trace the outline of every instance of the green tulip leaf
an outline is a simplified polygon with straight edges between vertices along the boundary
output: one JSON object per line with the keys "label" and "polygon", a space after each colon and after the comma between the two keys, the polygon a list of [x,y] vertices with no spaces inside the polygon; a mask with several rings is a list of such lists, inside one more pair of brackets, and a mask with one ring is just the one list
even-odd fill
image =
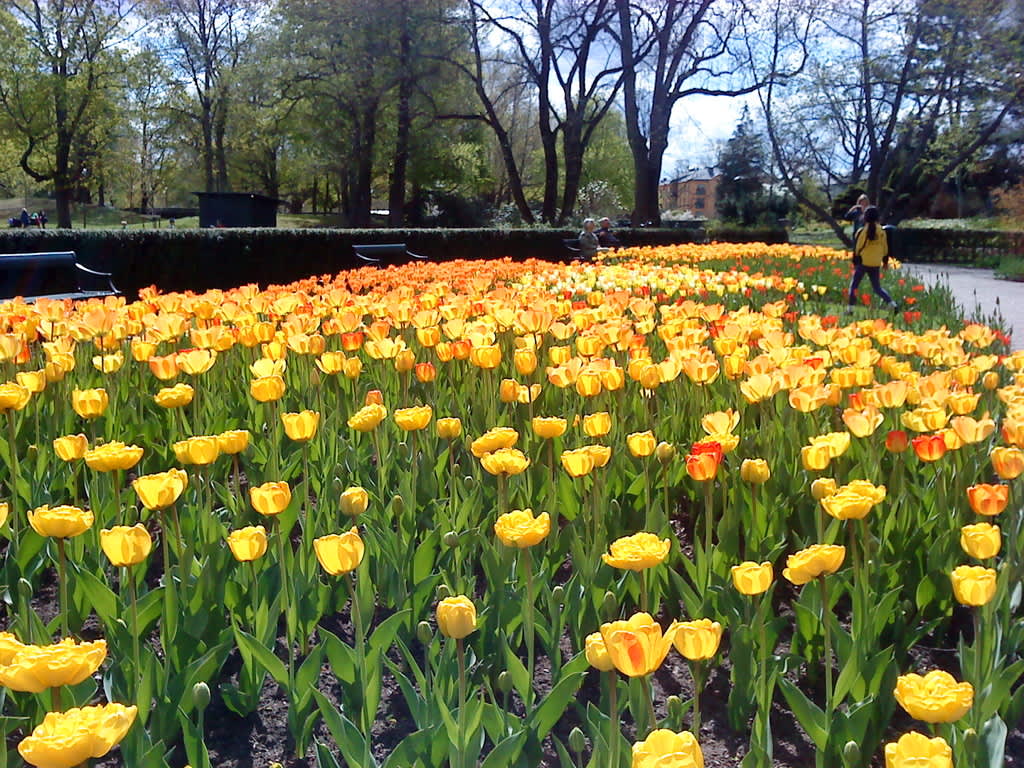
{"label": "green tulip leaf", "polygon": [[829,735],[828,725],[825,713],[789,680],[785,678],[779,678],[779,687],[798,722],[819,750],[825,749]]}
{"label": "green tulip leaf", "polygon": [[288,673],[284,663],[274,655],[272,651],[261,644],[251,635],[236,626],[234,632],[238,647],[246,663],[257,666],[266,671],[280,686],[287,688],[289,683]]}

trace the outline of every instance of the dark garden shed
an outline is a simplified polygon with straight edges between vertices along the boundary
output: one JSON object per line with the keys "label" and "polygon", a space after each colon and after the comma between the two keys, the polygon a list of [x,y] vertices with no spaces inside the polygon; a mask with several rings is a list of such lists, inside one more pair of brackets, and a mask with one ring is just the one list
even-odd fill
{"label": "dark garden shed", "polygon": [[223,192],[196,192],[199,199],[199,224],[201,228],[214,227],[277,227],[277,211],[281,201],[267,196],[255,193]]}

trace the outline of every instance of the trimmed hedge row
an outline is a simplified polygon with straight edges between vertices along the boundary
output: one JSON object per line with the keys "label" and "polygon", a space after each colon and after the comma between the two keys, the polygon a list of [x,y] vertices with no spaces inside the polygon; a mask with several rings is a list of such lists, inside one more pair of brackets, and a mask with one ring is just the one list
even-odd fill
{"label": "trimmed hedge row", "polygon": [[1024,232],[1014,232],[990,230],[924,229],[898,228],[893,252],[901,259],[910,262],[933,263],[955,263],[994,266],[1004,257],[1024,255]]}
{"label": "trimmed hedge row", "polygon": [[[249,283],[282,284],[313,275],[329,274],[366,265],[353,255],[352,244],[405,242],[410,250],[436,260],[497,258],[565,260],[571,257],[562,240],[578,236],[577,230],[499,229],[366,229],[186,229],[176,230],[0,230],[0,254],[74,250],[84,266],[113,273],[116,286],[131,298],[140,289],[154,284],[164,291],[225,289]],[[787,242],[786,230],[720,230],[709,233],[699,230],[638,229],[617,231],[617,235],[625,245],[664,245],[715,239],[739,242],[759,241]]]}

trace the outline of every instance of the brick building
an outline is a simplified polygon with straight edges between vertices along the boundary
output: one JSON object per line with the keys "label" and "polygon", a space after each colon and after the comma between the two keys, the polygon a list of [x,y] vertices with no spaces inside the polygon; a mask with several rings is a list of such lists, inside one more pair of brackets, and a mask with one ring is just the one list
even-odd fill
{"label": "brick building", "polygon": [[675,210],[689,211],[696,218],[713,218],[715,214],[717,187],[721,177],[720,171],[713,167],[693,168],[678,177],[659,184],[659,206],[662,211]]}

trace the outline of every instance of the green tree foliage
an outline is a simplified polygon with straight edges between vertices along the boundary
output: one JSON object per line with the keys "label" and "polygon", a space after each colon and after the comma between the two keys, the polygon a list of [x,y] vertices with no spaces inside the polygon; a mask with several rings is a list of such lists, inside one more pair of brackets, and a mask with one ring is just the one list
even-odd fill
{"label": "green tree foliage", "polygon": [[58,226],[71,227],[71,202],[76,187],[82,179],[87,163],[103,140],[99,130],[112,94],[118,88],[122,66],[117,46],[128,7],[117,0],[81,0],[72,4],[56,0],[12,0],[0,8],[0,49],[5,53],[5,65],[0,70],[0,117],[8,135],[16,138],[22,148],[19,165],[33,181],[52,183],[56,200]]}

